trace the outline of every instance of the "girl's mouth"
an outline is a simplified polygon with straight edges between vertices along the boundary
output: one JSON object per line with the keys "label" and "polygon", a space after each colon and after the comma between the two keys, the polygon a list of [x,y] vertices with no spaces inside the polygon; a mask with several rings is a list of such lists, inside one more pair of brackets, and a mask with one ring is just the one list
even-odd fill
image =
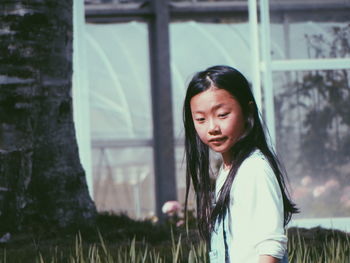
{"label": "girl's mouth", "polygon": [[227,137],[219,137],[217,138],[213,138],[209,140],[210,143],[215,144],[220,144],[227,139],[225,138]]}

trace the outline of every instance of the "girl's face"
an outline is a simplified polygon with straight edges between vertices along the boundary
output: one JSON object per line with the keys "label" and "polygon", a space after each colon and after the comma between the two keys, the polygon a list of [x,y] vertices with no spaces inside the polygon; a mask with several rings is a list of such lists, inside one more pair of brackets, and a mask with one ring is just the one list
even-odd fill
{"label": "girl's face", "polygon": [[190,104],[194,125],[200,139],[213,150],[222,154],[225,163],[230,163],[230,157],[229,150],[235,143],[240,136],[244,133],[245,127],[245,123],[243,113],[240,105],[236,99],[227,91],[223,89],[219,89],[214,87],[207,90],[196,95],[191,99]]}

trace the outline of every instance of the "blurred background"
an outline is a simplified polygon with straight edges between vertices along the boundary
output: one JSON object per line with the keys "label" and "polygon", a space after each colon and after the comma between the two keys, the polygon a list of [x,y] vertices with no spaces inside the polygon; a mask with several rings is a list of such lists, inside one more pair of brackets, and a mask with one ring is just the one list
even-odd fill
{"label": "blurred background", "polygon": [[212,65],[223,64],[237,67],[250,81],[265,122],[270,132],[271,141],[287,171],[292,197],[302,211],[296,218],[350,218],[350,0],[263,0],[259,1],[161,0],[148,1],[136,0],[85,0],[85,3],[75,3],[74,12],[74,80],[73,95],[76,127],[81,159],[87,173],[89,189],[99,211],[124,212],[131,217],[140,219],[156,215],[162,202],[167,200],[176,199],[183,203],[185,192],[185,172],[182,119],[182,106],[187,84],[194,73]]}

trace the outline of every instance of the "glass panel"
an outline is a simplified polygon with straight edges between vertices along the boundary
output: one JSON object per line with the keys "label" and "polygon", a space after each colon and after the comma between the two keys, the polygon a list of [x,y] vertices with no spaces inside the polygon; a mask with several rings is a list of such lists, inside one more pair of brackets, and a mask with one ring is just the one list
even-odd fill
{"label": "glass panel", "polygon": [[312,1],[312,4],[307,1],[301,2],[283,1],[289,5],[284,5],[279,1],[270,1],[271,33],[271,47],[272,59],[299,59],[344,57],[350,41],[350,28],[349,24],[350,20],[345,2],[336,0],[331,2],[334,8],[327,8],[329,1]]}
{"label": "glass panel", "polygon": [[108,211],[116,213],[125,213],[134,218],[142,218],[154,216],[155,206],[154,194],[153,157],[153,150],[150,148],[111,148],[94,146],[92,155],[93,163],[94,193],[94,198],[98,211]]}
{"label": "glass panel", "polygon": [[92,139],[113,139],[117,140],[124,139],[148,139],[152,138],[152,125],[151,102],[148,43],[148,36],[147,25],[143,23],[133,22],[128,23],[116,24],[86,24],[86,35],[88,63],[88,80],[90,89],[91,121]]}
{"label": "glass panel", "polygon": [[292,195],[296,203],[301,209],[301,214],[297,217],[341,217],[350,216],[350,117],[350,81],[349,76],[350,70],[335,70],[329,71],[287,72],[277,73],[273,75],[275,91],[275,109],[277,144],[277,150],[283,160],[292,186]]}
{"label": "glass panel", "polygon": [[134,22],[115,24],[86,24],[86,47],[88,74],[88,80],[90,96],[90,112],[91,134],[93,149],[93,160],[94,198],[99,211],[125,212],[130,216],[139,218],[149,216],[154,212],[154,192],[153,151],[150,145],[152,137],[152,118],[149,64],[148,35],[147,24]]}

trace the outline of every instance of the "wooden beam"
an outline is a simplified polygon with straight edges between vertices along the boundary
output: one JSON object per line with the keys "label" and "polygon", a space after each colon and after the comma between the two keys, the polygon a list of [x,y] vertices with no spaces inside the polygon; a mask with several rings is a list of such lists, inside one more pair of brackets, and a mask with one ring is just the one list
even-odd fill
{"label": "wooden beam", "polygon": [[[346,3],[342,0],[333,0],[332,3],[328,2],[317,3],[304,1],[292,2],[273,2],[270,4],[271,22],[283,22],[283,16],[288,15],[291,22],[316,21],[326,21],[345,22],[349,20],[350,4]],[[239,1],[235,2],[200,2],[196,3],[184,2],[174,2],[170,4],[170,8],[165,8],[170,15],[170,20],[188,20],[205,19],[210,20],[217,18],[230,18],[248,21],[248,6],[246,1]],[[133,21],[147,21],[153,16],[153,11],[151,7],[147,2],[143,4],[134,4],[86,5],[86,21],[93,23],[107,23]]]}
{"label": "wooden beam", "polygon": [[153,0],[151,4],[154,15],[149,23],[149,37],[150,57],[151,79],[152,103],[153,122],[154,162],[156,201],[156,214],[161,221],[165,218],[161,210],[163,204],[167,201],[177,199],[175,173],[174,139],[173,124],[172,97],[171,85],[170,62],[169,33],[169,13],[168,0]]}
{"label": "wooden beam", "polygon": [[113,23],[117,22],[140,21],[144,21],[150,19],[153,13],[149,4],[143,5],[139,5],[141,4],[135,5],[136,4],[130,5],[114,5],[108,4],[102,5],[85,5],[85,15],[87,23]]}
{"label": "wooden beam", "polygon": [[202,20],[220,18],[241,18],[247,20],[248,15],[248,11],[247,2],[200,2],[194,4],[186,2],[181,2],[177,3],[172,3],[170,11],[171,19],[173,20],[188,19],[195,20],[197,19]]}

